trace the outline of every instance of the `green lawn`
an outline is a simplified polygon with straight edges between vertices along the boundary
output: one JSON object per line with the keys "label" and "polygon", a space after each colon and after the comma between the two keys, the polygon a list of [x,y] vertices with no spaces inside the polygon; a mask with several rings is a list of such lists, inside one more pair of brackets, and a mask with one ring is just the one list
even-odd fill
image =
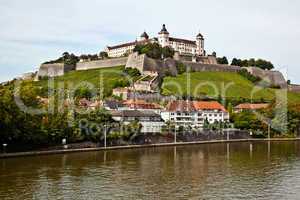
{"label": "green lawn", "polygon": [[[268,88],[264,89],[263,88],[255,87],[254,84],[242,76],[236,73],[226,72],[194,72],[189,74],[185,73],[176,77],[165,77],[162,86],[162,93],[165,95],[185,95],[190,94],[194,97],[200,97],[207,96],[212,98],[216,98],[220,95],[223,96],[222,94],[228,98],[237,99],[241,98],[248,99],[252,99],[258,101],[262,99],[270,101],[274,99],[278,90]],[[288,93],[288,97],[291,103],[300,102],[300,94]],[[190,83],[186,81],[190,79]]]}
{"label": "green lawn", "polygon": [[[83,71],[73,71],[69,72],[62,76],[54,78],[55,87],[62,87],[62,85],[66,88],[73,88],[80,85],[81,84],[87,84],[91,85],[98,90],[98,93],[102,88],[104,91],[105,96],[109,96],[110,95],[113,88],[121,86],[128,86],[129,82],[127,78],[122,74],[124,67],[125,66],[120,66],[116,67],[108,68],[89,70]],[[39,86],[44,87],[42,88],[47,88],[48,82],[47,80],[42,80],[35,83]]]}

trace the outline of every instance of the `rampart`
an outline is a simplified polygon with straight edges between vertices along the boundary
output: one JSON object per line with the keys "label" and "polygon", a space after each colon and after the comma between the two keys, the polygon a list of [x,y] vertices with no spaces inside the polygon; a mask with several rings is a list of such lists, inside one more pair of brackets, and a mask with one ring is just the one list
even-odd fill
{"label": "rampart", "polygon": [[287,86],[286,80],[285,79],[281,72],[277,71],[273,71],[265,70],[255,67],[244,67],[241,69],[245,69],[250,73],[255,76],[259,77],[265,81],[266,81],[273,85],[274,86],[279,86],[282,88],[286,88]]}
{"label": "rampart", "polygon": [[[124,66],[138,69],[141,72],[145,74],[150,73],[157,72],[160,78],[166,75],[171,75],[176,76],[177,74],[176,62],[182,62],[186,66],[193,72],[202,72],[206,71],[213,72],[231,72],[235,73],[239,71],[244,68],[242,68],[235,66],[215,64],[214,58],[207,58],[207,62],[195,62],[168,58],[163,60],[154,59],[150,58],[145,55],[139,55],[138,53],[134,53],[126,57],[109,59],[86,62],[77,63],[76,68],[72,66],[68,66],[64,64],[60,63],[50,64],[42,64],[38,72],[39,77],[43,76],[47,76],[51,77],[64,75],[67,72],[73,70],[87,70],[94,69],[105,68],[124,65]],[[253,67],[247,67],[245,69],[250,73],[267,81],[274,86],[280,86],[282,89],[287,87],[286,81],[284,77],[279,71],[275,71],[263,70],[259,68]],[[299,87],[292,86],[294,87],[290,87],[290,91],[298,91]]]}
{"label": "rampart", "polygon": [[66,65],[63,63],[54,63],[52,64],[43,64],[41,65],[37,74],[38,77],[52,77],[61,76],[65,74],[65,73],[70,71],[75,70],[75,67],[71,65]]}
{"label": "rampart", "polygon": [[77,63],[76,68],[76,70],[88,70],[93,69],[106,68],[111,67],[124,65],[125,66],[127,62],[128,58],[127,57],[123,57],[121,58],[117,58],[101,60],[85,62],[81,62]]}
{"label": "rampart", "polygon": [[300,93],[300,85],[298,85],[292,84],[288,86],[288,90],[292,92]]}

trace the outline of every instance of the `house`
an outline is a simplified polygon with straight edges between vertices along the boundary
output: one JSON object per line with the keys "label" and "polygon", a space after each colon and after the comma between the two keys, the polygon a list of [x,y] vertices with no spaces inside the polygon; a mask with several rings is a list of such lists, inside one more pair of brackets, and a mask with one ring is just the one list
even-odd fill
{"label": "house", "polygon": [[124,105],[127,110],[133,110],[148,111],[152,111],[158,114],[160,114],[161,108],[162,107],[158,104],[153,103],[149,103],[143,100],[128,100],[123,102]]}
{"label": "house", "polygon": [[264,103],[254,104],[248,103],[244,103],[242,104],[237,105],[239,106],[234,107],[234,111],[235,113],[239,113],[243,111],[255,111],[263,109],[268,108],[269,104]]}
{"label": "house", "polygon": [[111,100],[106,100],[104,101],[102,106],[107,110],[124,110],[124,105],[121,101]]}
{"label": "house", "polygon": [[126,87],[124,88],[117,88],[113,89],[113,95],[119,97],[123,99],[121,100],[126,100],[130,98],[131,94],[133,94],[132,90],[130,88]]}
{"label": "house", "polygon": [[85,98],[81,99],[80,99],[78,103],[79,105],[79,107],[84,108],[95,110],[100,107],[101,104],[100,101],[96,100],[97,101],[91,101]]}
{"label": "house", "polygon": [[165,124],[160,115],[154,112],[150,111],[129,110],[128,110],[122,110],[118,111],[110,111],[112,116],[112,117],[115,121],[122,122],[127,125],[128,124],[132,122],[137,121],[142,125],[141,133],[159,133],[161,132],[164,125]]}
{"label": "house", "polygon": [[175,101],[171,102],[167,105],[166,109],[161,112],[161,117],[165,122],[169,121],[177,126],[185,126],[183,127],[189,126],[195,128],[203,128],[206,119],[209,123],[222,122],[229,122],[229,114],[223,106],[219,103],[215,101],[208,102],[202,101],[180,101]]}

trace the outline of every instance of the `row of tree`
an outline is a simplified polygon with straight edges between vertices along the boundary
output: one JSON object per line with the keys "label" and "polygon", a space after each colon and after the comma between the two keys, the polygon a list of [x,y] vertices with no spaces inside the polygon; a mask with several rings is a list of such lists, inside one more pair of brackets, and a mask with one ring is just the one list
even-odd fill
{"label": "row of tree", "polygon": [[[247,59],[243,59],[233,58],[231,64],[232,66],[249,67],[257,67],[266,70],[270,70],[274,68],[274,65],[269,61],[262,59],[253,59],[255,58]],[[218,57],[217,60],[218,64],[222,64],[227,65],[229,64],[227,57],[223,56],[225,57]]]}
{"label": "row of tree", "polygon": [[91,61],[103,59],[108,58],[108,56],[107,52],[102,51],[98,54],[83,54],[79,56],[76,56],[75,54],[67,52],[65,52],[57,59],[45,62],[43,63],[45,64],[62,63],[66,64],[67,65],[74,65],[82,59],[83,60],[87,60]]}

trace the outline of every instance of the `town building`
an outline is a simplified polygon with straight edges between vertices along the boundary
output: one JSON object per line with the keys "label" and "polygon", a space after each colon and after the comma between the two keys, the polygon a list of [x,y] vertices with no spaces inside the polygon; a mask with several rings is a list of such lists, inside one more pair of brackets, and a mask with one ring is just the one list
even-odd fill
{"label": "town building", "polygon": [[186,55],[205,56],[206,53],[204,47],[204,38],[202,34],[198,33],[195,38],[195,40],[184,39],[172,37],[170,37],[170,34],[167,29],[165,24],[164,23],[160,32],[159,32],[157,37],[151,38],[149,38],[149,35],[145,32],[142,33],[139,39],[132,42],[117,45],[113,46],[107,46],[105,50],[107,52],[108,56],[113,58],[116,57],[121,57],[129,54],[132,53],[136,45],[143,44],[151,43],[155,43],[155,42],[159,44],[163,47],[170,47],[174,49],[176,53],[177,52],[182,55]]}
{"label": "town building", "polygon": [[239,113],[245,111],[254,111],[261,110],[267,108],[268,108],[269,104],[265,103],[254,104],[248,103],[245,103],[241,104],[237,105],[239,106],[234,107],[234,111],[235,113]]}
{"label": "town building", "polygon": [[130,110],[122,110],[120,111],[110,111],[113,119],[116,121],[121,122],[127,125],[132,122],[137,121],[142,125],[141,132],[142,133],[161,133],[163,125],[165,124],[160,115],[154,112],[150,111]]}
{"label": "town building", "polygon": [[229,114],[223,106],[219,103],[215,101],[208,102],[202,101],[173,101],[168,104],[165,110],[161,111],[161,116],[164,121],[174,123],[177,127],[182,126],[184,127],[189,126],[195,128],[203,128],[204,124],[206,120],[211,124],[217,122],[229,122]]}
{"label": "town building", "polygon": [[124,106],[127,110],[138,110],[143,112],[144,111],[151,111],[155,113],[160,114],[161,109],[162,109],[160,105],[155,103],[149,103],[143,100],[137,100],[131,99],[133,100],[128,100],[123,102]]}

